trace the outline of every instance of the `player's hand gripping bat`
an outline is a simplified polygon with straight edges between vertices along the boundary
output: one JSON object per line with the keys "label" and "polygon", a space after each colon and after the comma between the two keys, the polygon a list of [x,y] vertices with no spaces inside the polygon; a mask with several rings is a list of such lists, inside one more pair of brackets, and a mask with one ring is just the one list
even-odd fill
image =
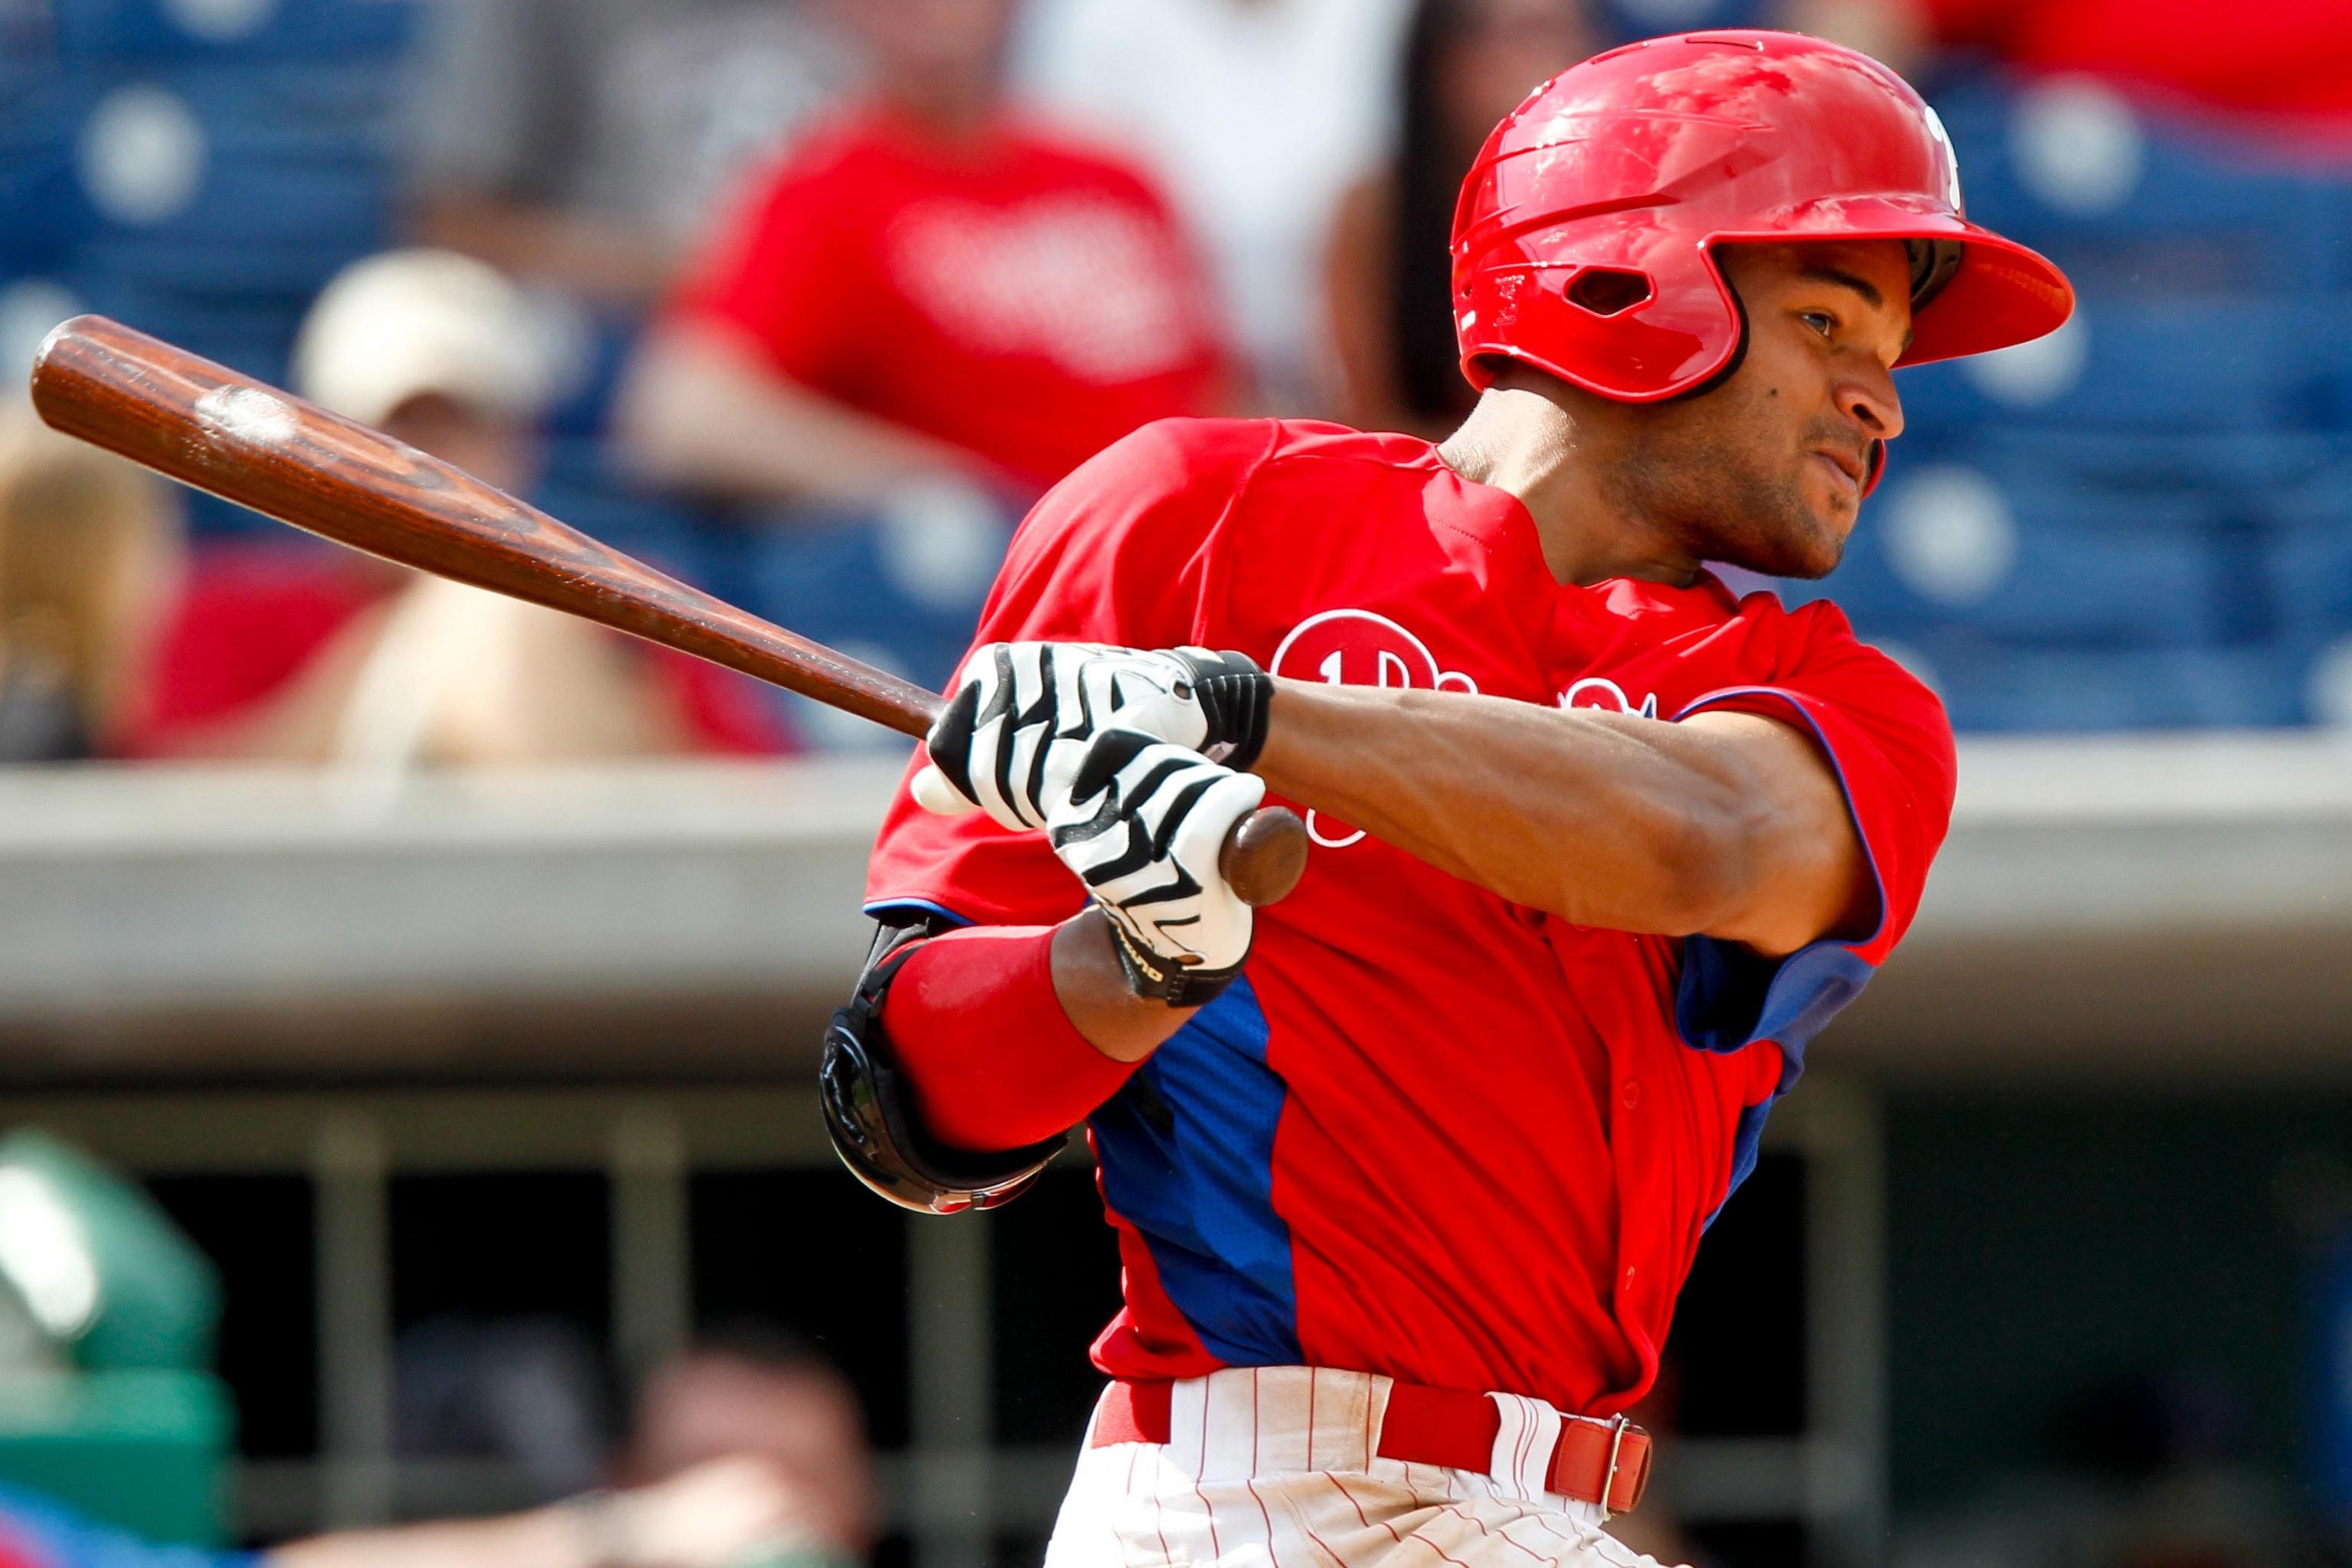
{"label": "player's hand gripping bat", "polygon": [[[41,347],[32,375],[33,403],[49,426],[279,521],[410,567],[562,611],[704,658],[919,738],[944,706],[940,697],[778,627],[613,551],[467,474],[380,433],[100,316],[81,316],[58,326]],[[1239,898],[1259,907],[1285,897],[1302,872],[1308,845],[1303,824],[1291,811],[1264,808],[1237,824],[1224,844],[1219,868]]]}

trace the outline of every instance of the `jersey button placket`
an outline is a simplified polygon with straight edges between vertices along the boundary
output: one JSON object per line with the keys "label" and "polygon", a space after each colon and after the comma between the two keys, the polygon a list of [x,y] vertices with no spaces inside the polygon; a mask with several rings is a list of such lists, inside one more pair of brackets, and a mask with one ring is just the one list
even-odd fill
{"label": "jersey button placket", "polygon": [[1642,1096],[1642,1089],[1638,1080],[1627,1079],[1621,1089],[1620,1102],[1623,1110],[1630,1111],[1638,1108]]}

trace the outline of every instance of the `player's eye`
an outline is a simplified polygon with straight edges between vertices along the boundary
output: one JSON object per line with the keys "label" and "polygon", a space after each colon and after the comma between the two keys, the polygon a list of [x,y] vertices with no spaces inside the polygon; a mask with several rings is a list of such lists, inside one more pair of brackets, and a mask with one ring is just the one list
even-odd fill
{"label": "player's eye", "polygon": [[1837,323],[1835,316],[1829,311],[1817,310],[1800,312],[1801,320],[1825,339],[1832,336]]}

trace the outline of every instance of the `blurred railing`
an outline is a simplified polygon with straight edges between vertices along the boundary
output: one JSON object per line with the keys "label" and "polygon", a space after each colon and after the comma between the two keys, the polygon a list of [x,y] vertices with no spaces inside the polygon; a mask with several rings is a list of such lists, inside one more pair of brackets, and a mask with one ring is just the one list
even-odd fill
{"label": "blurred railing", "polygon": [[[664,1076],[798,1070],[862,952],[863,859],[898,772],[895,759],[841,759],[785,764],[660,764],[602,771],[363,777],[227,769],[16,771],[0,779],[0,1035],[10,1046],[0,1077],[48,1083],[160,1074],[178,1079],[642,1076],[646,1028],[661,1031]],[[1966,741],[1953,829],[1904,951],[1823,1042],[1824,1060],[1874,1073],[2334,1069],[2334,1030],[2352,987],[2352,747],[2318,732]],[[553,1056],[496,1021],[561,1023],[566,1047]],[[335,1017],[338,1042],[324,1058],[311,1025]]]}

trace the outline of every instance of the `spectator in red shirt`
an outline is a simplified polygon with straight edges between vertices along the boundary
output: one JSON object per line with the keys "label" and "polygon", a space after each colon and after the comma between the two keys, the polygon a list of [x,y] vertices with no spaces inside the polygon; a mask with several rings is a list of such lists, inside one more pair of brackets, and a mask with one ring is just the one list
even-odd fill
{"label": "spectator in red shirt", "polygon": [[895,0],[842,8],[876,62],[877,93],[759,180],[697,262],[639,353],[618,412],[623,441],[650,477],[734,499],[870,500],[911,481],[975,481],[1018,497],[1040,491],[1117,437],[1156,418],[1215,411],[1225,363],[1201,268],[1163,201],[1139,174],[1116,162],[1014,121],[1003,108],[999,76],[1012,0]]}

